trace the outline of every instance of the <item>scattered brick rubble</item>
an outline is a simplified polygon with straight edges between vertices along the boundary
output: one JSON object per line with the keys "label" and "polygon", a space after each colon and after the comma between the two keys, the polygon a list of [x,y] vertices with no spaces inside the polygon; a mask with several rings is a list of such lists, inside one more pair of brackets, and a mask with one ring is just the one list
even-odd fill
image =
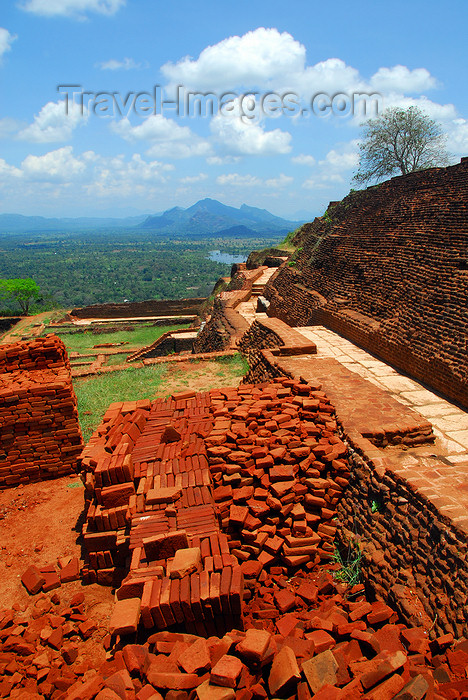
{"label": "scattered brick rubble", "polygon": [[62,476],[75,470],[77,458],[83,447],[76,406],[76,399],[72,385],[69,364],[64,344],[57,336],[49,335],[42,339],[0,346],[0,426],[1,436],[0,459],[0,489],[23,483]]}

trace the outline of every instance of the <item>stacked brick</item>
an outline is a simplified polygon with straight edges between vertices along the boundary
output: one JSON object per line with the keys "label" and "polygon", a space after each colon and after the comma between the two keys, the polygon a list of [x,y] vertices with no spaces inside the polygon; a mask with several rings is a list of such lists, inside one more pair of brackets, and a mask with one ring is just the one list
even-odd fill
{"label": "stacked brick", "polygon": [[213,493],[222,525],[229,534],[231,551],[239,559],[248,586],[253,587],[260,574],[274,567],[286,572],[301,567],[312,570],[319,562],[332,559],[334,548],[336,506],[348,482],[347,448],[335,434],[334,410],[323,392],[315,391],[308,385],[284,377],[271,384],[254,386],[245,385],[237,389],[211,393],[215,420],[214,429],[206,441],[212,475],[216,487]]}
{"label": "stacked brick", "polygon": [[280,317],[293,325],[324,325],[341,334],[460,403],[467,406],[468,370],[466,347],[467,326],[466,299],[468,294],[467,217],[468,159],[464,158],[460,164],[447,168],[432,169],[396,178],[364,191],[352,193],[330,211],[331,222],[321,219],[303,228],[295,241],[301,248],[294,267],[284,265],[264,291],[270,302],[268,315]]}
{"label": "stacked brick", "polygon": [[[120,583],[111,627],[115,632],[129,631],[128,615],[133,630],[141,620],[143,627],[160,629],[177,625],[203,635],[220,634],[239,625],[243,592],[243,576],[235,558],[230,554],[227,537],[220,532],[213,501],[210,475],[203,438],[212,428],[209,394],[186,392],[167,400],[157,400],[149,407],[111,407],[82,457],[87,492],[91,498],[84,533],[85,547],[88,551],[89,565],[85,572],[86,580],[112,584]],[[112,518],[111,506],[124,527],[101,531]],[[119,482],[117,471],[110,470],[116,459],[121,460],[123,472]],[[113,448],[112,457],[107,453]]]}
{"label": "stacked brick", "polygon": [[0,452],[0,489],[19,484],[59,477],[76,470],[77,458],[83,447],[74,391],[72,385],[69,362],[63,342],[57,336],[49,335],[42,339],[0,346],[0,430],[2,437]]}
{"label": "stacked brick", "polygon": [[119,581],[125,573],[129,538],[128,532],[130,523],[129,505],[130,497],[135,494],[132,450],[145,427],[151,405],[148,400],[127,402],[118,402],[110,405],[100,425],[81,454],[79,461],[82,470],[81,477],[85,485],[85,505],[87,513],[82,533],[87,560],[82,572],[85,581],[111,585]]}

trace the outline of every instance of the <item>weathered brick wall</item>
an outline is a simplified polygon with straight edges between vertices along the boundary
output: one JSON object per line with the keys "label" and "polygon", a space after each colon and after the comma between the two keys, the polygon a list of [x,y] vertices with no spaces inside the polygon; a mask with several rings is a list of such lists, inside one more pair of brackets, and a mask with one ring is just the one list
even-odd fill
{"label": "weathered brick wall", "polygon": [[248,329],[249,325],[243,316],[236,311],[236,307],[241,303],[250,299],[252,292],[252,285],[262,275],[265,268],[253,270],[243,270],[237,273],[231,280],[226,290],[217,295],[214,300],[211,317],[197,338],[194,344],[194,353],[217,351],[235,347],[237,342]]}
{"label": "weathered brick wall", "polygon": [[169,300],[158,301],[159,300],[150,300],[139,302],[115,304],[98,304],[80,308],[76,308],[71,311],[71,315],[80,318],[121,318],[155,316],[195,316],[199,315],[201,305],[207,300],[204,298],[195,298],[191,299]]}
{"label": "weathered brick wall", "polygon": [[76,468],[77,455],[82,451],[82,438],[78,420],[75,396],[71,380],[70,366],[64,344],[57,336],[50,335],[33,341],[0,346],[0,429],[1,435],[0,460],[0,489],[26,482],[58,477],[71,472]]}
{"label": "weathered brick wall", "polygon": [[350,195],[330,211],[331,223],[322,218],[303,230],[300,249],[292,266],[286,263],[266,287],[265,294],[271,303],[268,313],[296,325],[323,324],[344,335],[399,368],[466,406],[468,393],[467,335],[468,331],[467,299],[468,295],[468,160],[464,158],[459,165],[414,173]]}
{"label": "weathered brick wall", "polygon": [[[466,532],[456,526],[453,520],[441,514],[440,510],[413,485],[390,469],[369,441],[357,435],[346,435],[346,442],[351,446],[349,458],[352,466],[348,487],[337,509],[340,522],[339,537],[344,546],[358,546],[362,553],[362,575],[376,595],[396,606],[406,621],[416,626],[424,624],[421,615],[427,615],[432,623],[434,634],[453,633],[455,637],[468,636],[468,612],[466,605],[468,590],[468,538]],[[425,609],[421,613],[421,601]]]}

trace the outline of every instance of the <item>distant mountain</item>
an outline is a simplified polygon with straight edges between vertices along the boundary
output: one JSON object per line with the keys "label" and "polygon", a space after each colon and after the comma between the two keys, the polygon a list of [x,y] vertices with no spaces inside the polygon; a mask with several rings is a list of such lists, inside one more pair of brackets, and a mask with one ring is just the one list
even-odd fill
{"label": "distant mountain", "polygon": [[[266,210],[248,206],[244,204],[239,208],[228,206],[216,200],[208,198],[199,201],[187,209],[176,207],[166,211],[161,215],[147,217],[137,228],[153,231],[158,234],[200,235],[231,235],[235,236],[262,234],[282,234],[294,229],[301,225],[302,221],[290,221],[274,215]],[[227,234],[226,230],[233,233]]]}
{"label": "distant mountain", "polygon": [[0,214],[0,233],[26,232],[43,231],[77,231],[100,228],[132,228],[140,224],[147,217],[144,215],[134,216],[122,218],[104,217],[53,218],[49,218],[40,216],[27,216],[16,214]]}
{"label": "distant mountain", "polygon": [[123,217],[106,217],[50,218],[39,216],[26,216],[18,214],[0,214],[0,233],[23,233],[54,231],[68,233],[94,229],[110,229],[115,228],[138,229],[161,236],[171,235],[186,236],[211,236],[215,235],[226,236],[251,237],[260,234],[282,235],[299,227],[304,221],[290,221],[273,215],[269,211],[244,204],[239,208],[225,205],[214,199],[206,198],[185,209],[177,206],[158,214]]}

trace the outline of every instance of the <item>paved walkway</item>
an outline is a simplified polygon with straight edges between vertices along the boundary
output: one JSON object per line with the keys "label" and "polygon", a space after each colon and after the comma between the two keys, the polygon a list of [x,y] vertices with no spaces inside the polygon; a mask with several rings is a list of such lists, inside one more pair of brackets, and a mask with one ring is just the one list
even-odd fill
{"label": "paved walkway", "polygon": [[257,314],[256,312],[258,296],[262,295],[265,287],[267,283],[275,272],[277,271],[277,268],[267,268],[262,275],[253,285],[252,291],[253,291],[251,298],[248,301],[240,303],[235,309],[251,324],[258,315],[265,316],[265,314]]}
{"label": "paved walkway", "polygon": [[373,384],[388,391],[396,400],[423,415],[433,426],[433,431],[436,436],[438,452],[448,457],[452,463],[464,462],[468,461],[468,413],[432,392],[416,381],[399,373],[393,368],[332,331],[320,326],[295,328],[303,335],[316,343],[318,358],[332,357],[348,369],[358,374]]}

